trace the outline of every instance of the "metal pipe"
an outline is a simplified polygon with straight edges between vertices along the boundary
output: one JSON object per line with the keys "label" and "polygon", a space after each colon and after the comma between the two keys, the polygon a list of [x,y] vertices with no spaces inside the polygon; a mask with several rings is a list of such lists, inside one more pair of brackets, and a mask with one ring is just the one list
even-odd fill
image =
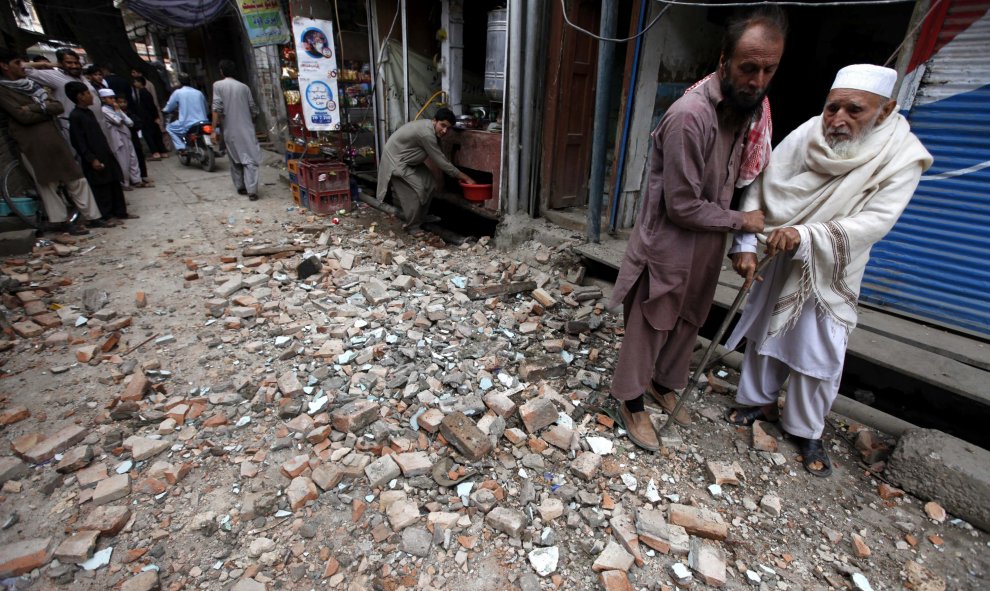
{"label": "metal pipe", "polygon": [[[595,117],[594,121],[591,171],[589,185],[589,201],[587,219],[587,237],[590,242],[598,243],[600,239],[601,213],[603,198],[603,188],[606,158],[610,89],[612,82],[612,67],[614,59],[615,43],[599,40],[595,102]],[[599,36],[614,38],[616,33],[616,25],[617,0],[603,0],[601,12]]]}
{"label": "metal pipe", "polygon": [[530,212],[533,196],[531,191],[532,157],[536,140],[533,123],[535,107],[534,103],[537,68],[537,35],[539,27],[539,22],[538,0],[527,0],[526,7],[525,32],[525,80],[523,87],[521,144],[522,150],[520,165],[519,194],[524,209]]}
{"label": "metal pipe", "polygon": [[[507,198],[509,191],[507,168],[508,168],[509,134],[507,125],[509,100],[507,76],[503,68],[503,76],[501,105],[501,148],[499,154],[500,183],[499,188],[499,209],[505,212],[509,212],[509,202]],[[503,60],[504,68],[508,67],[509,46],[508,39],[508,27],[506,33],[507,37],[503,50]]]}
{"label": "metal pipe", "polygon": [[508,149],[509,169],[508,190],[509,202],[508,213],[513,214],[519,210],[520,172],[520,160],[519,145],[521,120],[520,113],[521,88],[522,73],[521,69],[522,29],[523,25],[522,0],[511,0],[509,7],[509,33],[507,42],[509,49],[509,87]]}
{"label": "metal pipe", "polygon": [[631,118],[638,76],[638,68],[643,40],[642,32],[645,22],[647,5],[650,0],[641,0],[637,32],[637,37],[635,47],[630,82],[627,94],[622,134],[620,141],[620,149],[616,172],[616,178],[611,202],[608,233],[612,234],[616,231],[618,208],[621,201],[621,191]]}
{"label": "metal pipe", "polygon": [[403,109],[404,123],[409,122],[409,67],[408,44],[407,17],[407,0],[400,0],[403,44]]}
{"label": "metal pipe", "polygon": [[380,77],[377,69],[379,65],[378,44],[377,13],[375,0],[370,0],[366,5],[366,19],[369,25],[370,35],[368,35],[370,63],[370,81],[374,94],[372,106],[373,133],[375,141],[375,162],[377,166],[382,144],[379,111],[381,104],[379,97],[380,92],[379,85]]}

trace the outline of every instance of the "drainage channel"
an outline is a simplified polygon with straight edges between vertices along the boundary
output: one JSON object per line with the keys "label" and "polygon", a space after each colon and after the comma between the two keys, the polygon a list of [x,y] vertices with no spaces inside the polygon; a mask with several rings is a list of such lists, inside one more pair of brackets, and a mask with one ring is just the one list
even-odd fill
{"label": "drainage channel", "polygon": [[[440,217],[440,222],[424,225],[425,229],[435,232],[446,241],[456,244],[479,239],[485,236],[494,237],[498,223],[495,214],[484,215],[476,212],[472,206],[461,203],[461,197],[453,193],[447,192],[431,200],[429,213]],[[368,175],[362,175],[359,179],[360,190],[369,195],[375,195],[375,184],[369,180]],[[398,208],[390,195],[385,198],[386,205],[393,208]]]}
{"label": "drainage channel", "polygon": [[485,236],[494,237],[498,221],[474,212],[470,208],[458,205],[448,199],[433,199],[429,212],[442,218],[435,225],[447,231],[467,238],[476,240]]}

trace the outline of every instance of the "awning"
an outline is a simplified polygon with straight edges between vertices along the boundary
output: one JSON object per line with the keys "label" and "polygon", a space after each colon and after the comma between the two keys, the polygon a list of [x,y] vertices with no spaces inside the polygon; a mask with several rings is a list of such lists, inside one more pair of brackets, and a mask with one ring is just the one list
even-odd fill
{"label": "awning", "polygon": [[204,25],[222,15],[226,9],[231,6],[227,0],[116,0],[115,4],[118,8],[125,7],[151,23],[181,29],[189,29]]}

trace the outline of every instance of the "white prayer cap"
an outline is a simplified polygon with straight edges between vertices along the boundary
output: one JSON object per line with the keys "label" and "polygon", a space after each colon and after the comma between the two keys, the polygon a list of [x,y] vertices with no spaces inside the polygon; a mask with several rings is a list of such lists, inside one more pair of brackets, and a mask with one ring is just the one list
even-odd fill
{"label": "white prayer cap", "polygon": [[99,97],[103,98],[110,97],[115,97],[115,92],[111,89],[105,88],[101,88],[98,92]]}
{"label": "white prayer cap", "polygon": [[839,70],[833,83],[831,89],[850,89],[867,91],[890,99],[897,79],[897,73],[894,69],[870,64],[857,64],[844,67]]}

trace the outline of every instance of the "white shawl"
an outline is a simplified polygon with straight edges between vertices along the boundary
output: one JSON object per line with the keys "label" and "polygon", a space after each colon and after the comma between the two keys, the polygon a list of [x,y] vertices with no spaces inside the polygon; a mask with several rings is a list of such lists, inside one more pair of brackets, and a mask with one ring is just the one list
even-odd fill
{"label": "white shawl", "polygon": [[809,295],[816,297],[819,309],[850,332],[858,321],[856,308],[862,279],[872,246],[888,233],[907,205],[923,172],[934,160],[912,133],[905,118],[896,112],[872,130],[855,158],[839,159],[824,140],[821,116],[814,117],[789,134],[773,152],[770,163],[763,175],[753,183],[743,199],[741,211],[761,209],[766,213],[765,235],[780,227],[804,226],[810,239],[811,254],[804,263],[796,262],[789,269],[787,279],[772,312],[769,335],[778,334],[795,323]]}

